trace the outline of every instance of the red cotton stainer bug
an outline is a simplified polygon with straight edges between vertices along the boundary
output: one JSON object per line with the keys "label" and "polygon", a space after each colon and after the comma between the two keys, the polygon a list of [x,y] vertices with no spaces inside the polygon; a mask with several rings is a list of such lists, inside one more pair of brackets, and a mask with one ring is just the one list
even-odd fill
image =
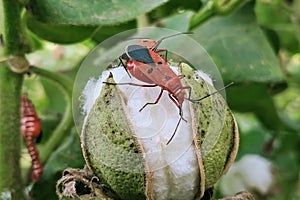
{"label": "red cotton stainer bug", "polygon": [[26,94],[22,94],[21,105],[22,116],[21,121],[21,131],[25,141],[28,152],[32,160],[32,167],[31,178],[33,182],[35,182],[39,180],[43,172],[43,168],[40,160],[38,150],[34,141],[36,139],[40,136],[41,132],[41,123],[35,110],[35,108],[33,104]]}
{"label": "red cotton stainer bug", "polygon": [[[165,39],[181,34],[188,34],[186,33],[179,33],[164,37],[157,41],[149,39],[143,39],[137,44],[127,46],[124,54],[120,56],[119,60],[127,72],[129,71],[131,75],[139,80],[149,84],[123,83],[118,83],[102,82],[104,83],[114,85],[130,85],[144,87],[160,87],[161,89],[159,94],[155,101],[146,103],[139,111],[141,111],[148,105],[153,105],[158,103],[165,89],[168,93],[169,97],[174,104],[178,107],[180,117],[173,133],[167,144],[169,144],[175,135],[181,121],[182,120],[186,122],[187,121],[183,118],[182,105],[185,99],[195,103],[211,95],[220,91],[220,90],[213,93],[207,95],[201,98],[196,100],[190,98],[191,92],[191,86],[182,86],[181,80],[185,76],[175,74],[166,60],[166,54],[164,57],[159,54],[161,52],[166,52],[167,55],[167,50],[157,50],[160,43]],[[188,90],[188,96],[186,99],[184,90]],[[126,61],[126,64],[123,63],[122,59]]]}

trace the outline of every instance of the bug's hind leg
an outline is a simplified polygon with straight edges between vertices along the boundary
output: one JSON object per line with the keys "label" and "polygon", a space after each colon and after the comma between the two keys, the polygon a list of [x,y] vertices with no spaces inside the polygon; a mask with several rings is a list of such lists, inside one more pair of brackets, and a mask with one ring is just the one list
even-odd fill
{"label": "bug's hind leg", "polygon": [[175,135],[175,133],[176,133],[178,128],[181,121],[182,120],[186,120],[182,117],[180,117],[178,121],[174,131],[172,135],[168,141],[167,141],[166,145],[167,145],[171,142]]}
{"label": "bug's hind leg", "polygon": [[179,108],[179,113],[180,117],[183,121],[187,122],[187,120],[183,117],[183,113],[181,108]]}
{"label": "bug's hind leg", "polygon": [[181,120],[182,120],[186,122],[188,121],[183,117],[183,114],[181,106],[171,94],[169,94],[170,99],[174,102],[179,109],[179,115],[180,117],[177,123],[173,133],[171,137],[166,144],[167,145],[169,144],[174,137],[181,122]]}

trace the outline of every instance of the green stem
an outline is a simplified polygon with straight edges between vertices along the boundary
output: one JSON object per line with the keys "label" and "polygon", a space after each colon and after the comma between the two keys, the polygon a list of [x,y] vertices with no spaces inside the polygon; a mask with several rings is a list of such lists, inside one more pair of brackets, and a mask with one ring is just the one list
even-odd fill
{"label": "green stem", "polygon": [[[2,62],[0,65],[0,140],[0,195],[3,192],[10,194],[11,198],[21,200],[26,198],[23,192],[24,186],[21,176],[20,161],[21,142],[20,125],[20,104],[21,90],[23,79],[23,75],[13,73],[8,67],[6,62]],[[24,42],[24,38],[20,17],[21,19],[21,7],[18,1],[14,0],[2,0],[2,10],[4,30],[3,31],[3,38],[5,43],[4,54],[5,57],[12,56],[23,56]]]}
{"label": "green stem", "polygon": [[40,149],[40,153],[42,162],[45,163],[53,152],[54,152],[61,143],[65,137],[66,135],[70,133],[69,129],[73,126],[72,109],[72,85],[71,81],[64,76],[60,74],[54,73],[51,72],[40,68],[34,67],[30,67],[30,71],[46,78],[58,84],[58,85],[62,90],[65,97],[67,103],[66,105],[66,109],[63,116],[62,120],[53,132],[51,136],[48,140],[46,144]]}
{"label": "green stem", "polygon": [[3,38],[5,45],[5,54],[8,55],[14,55],[23,56],[26,48],[27,50],[28,48],[26,45],[23,28],[21,22],[21,7],[18,0],[2,0],[3,11],[4,19],[4,29]]}
{"label": "green stem", "polygon": [[229,13],[243,3],[247,2],[245,1],[247,0],[224,0],[222,1],[216,1],[217,5],[216,8],[218,15],[225,15]]}
{"label": "green stem", "polygon": [[189,29],[192,29],[201,24],[210,18],[214,16],[220,15],[224,15],[229,13],[243,3],[247,1],[248,0],[210,0],[212,1],[208,1],[200,11],[193,16],[190,22]]}
{"label": "green stem", "polygon": [[137,22],[137,27],[139,28],[148,27],[149,25],[148,16],[145,14],[143,14],[141,15],[136,18]]}
{"label": "green stem", "polygon": [[25,199],[23,192],[23,185],[21,175],[20,165],[19,164],[21,143],[20,124],[20,105],[22,80],[22,75],[13,73],[8,67],[5,63],[0,63],[0,131],[0,193],[5,192],[11,193],[13,199]]}
{"label": "green stem", "polygon": [[192,17],[190,22],[189,27],[190,30],[201,24],[205,21],[210,18],[215,14],[213,2],[209,1],[201,10]]}

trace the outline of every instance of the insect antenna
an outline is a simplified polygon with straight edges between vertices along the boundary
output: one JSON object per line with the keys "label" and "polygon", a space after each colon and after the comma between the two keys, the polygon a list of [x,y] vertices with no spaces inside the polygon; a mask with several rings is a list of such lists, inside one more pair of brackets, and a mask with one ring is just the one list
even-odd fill
{"label": "insect antenna", "polygon": [[162,41],[171,37],[172,37],[183,34],[193,34],[193,32],[181,32],[179,33],[178,33],[171,35],[163,37],[157,41],[155,45],[151,48],[153,51],[156,51],[158,47],[161,43]]}
{"label": "insect antenna", "polygon": [[146,39],[150,39],[152,38],[142,37],[131,37],[133,38],[129,38],[125,40],[131,40],[140,39],[141,40]]}
{"label": "insect antenna", "polygon": [[234,82],[232,82],[227,85],[211,93],[204,96],[199,99],[194,99],[188,98],[186,99],[194,103],[197,103],[202,100],[206,98],[208,98],[208,97],[220,92],[220,91],[224,90],[230,86],[234,84]]}

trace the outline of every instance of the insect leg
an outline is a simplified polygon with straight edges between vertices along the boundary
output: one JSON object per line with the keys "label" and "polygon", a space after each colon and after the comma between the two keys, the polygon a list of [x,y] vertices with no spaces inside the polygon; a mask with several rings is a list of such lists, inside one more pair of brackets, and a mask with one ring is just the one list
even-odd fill
{"label": "insect leg", "polygon": [[185,98],[188,100],[194,103],[198,101],[191,99],[191,94],[192,88],[189,86],[185,86],[180,89],[184,90],[182,89],[187,89],[188,91],[188,98]]}
{"label": "insect leg", "polygon": [[106,81],[102,82],[102,83],[110,85],[129,85],[143,87],[155,87],[159,85],[153,84],[147,84],[149,85],[145,84],[143,84],[129,83],[131,82],[127,83],[119,83],[105,82]]}
{"label": "insect leg", "polygon": [[183,118],[183,114],[181,106],[178,102],[176,98],[174,98],[174,96],[170,93],[169,92],[169,97],[174,103],[178,108],[179,110],[179,114],[183,121],[184,120],[186,123],[187,121],[187,120]]}
{"label": "insect leg", "polygon": [[160,49],[154,52],[159,53],[164,52],[165,55],[161,55],[162,58],[166,61],[167,61],[168,50],[166,49]]}
{"label": "insect leg", "polygon": [[171,141],[175,135],[176,132],[178,128],[180,123],[183,118],[182,117],[180,118],[179,119],[177,123],[176,127],[171,137],[167,142],[166,145],[168,145]]}
{"label": "insect leg", "polygon": [[[233,84],[234,83],[231,83],[226,86],[220,89],[215,91],[215,92],[208,94],[204,96],[199,99],[193,99],[191,98],[191,94],[192,88],[189,86],[185,86],[180,89],[187,89],[188,91],[188,98],[185,98],[188,100],[194,103],[196,103],[208,97],[217,93],[222,90],[223,90],[229,86]],[[184,75],[180,75],[177,77],[182,78],[184,77]]]}
{"label": "insect leg", "polygon": [[130,78],[131,78],[131,76],[128,71],[126,67],[126,66],[122,60],[121,56],[120,58],[119,56],[119,61],[120,61],[117,67],[119,67],[121,64],[125,70]]}
{"label": "insect leg", "polygon": [[[178,128],[181,121],[181,120],[185,120],[183,121],[187,122],[187,120],[183,118],[183,114],[182,109],[180,105],[177,101],[173,96],[172,94],[169,94],[170,99],[174,102],[179,109],[179,113],[180,117],[178,121],[174,131],[171,137],[166,144],[167,145],[169,144],[175,135],[175,132],[176,134]],[[186,87],[182,88],[184,89],[189,89],[190,87],[188,86]]]}
{"label": "insect leg", "polygon": [[147,105],[152,105],[157,104],[161,97],[163,92],[163,91],[162,87],[161,90],[156,100],[154,100],[156,101],[151,103],[151,102],[146,103],[139,111],[141,112]]}

